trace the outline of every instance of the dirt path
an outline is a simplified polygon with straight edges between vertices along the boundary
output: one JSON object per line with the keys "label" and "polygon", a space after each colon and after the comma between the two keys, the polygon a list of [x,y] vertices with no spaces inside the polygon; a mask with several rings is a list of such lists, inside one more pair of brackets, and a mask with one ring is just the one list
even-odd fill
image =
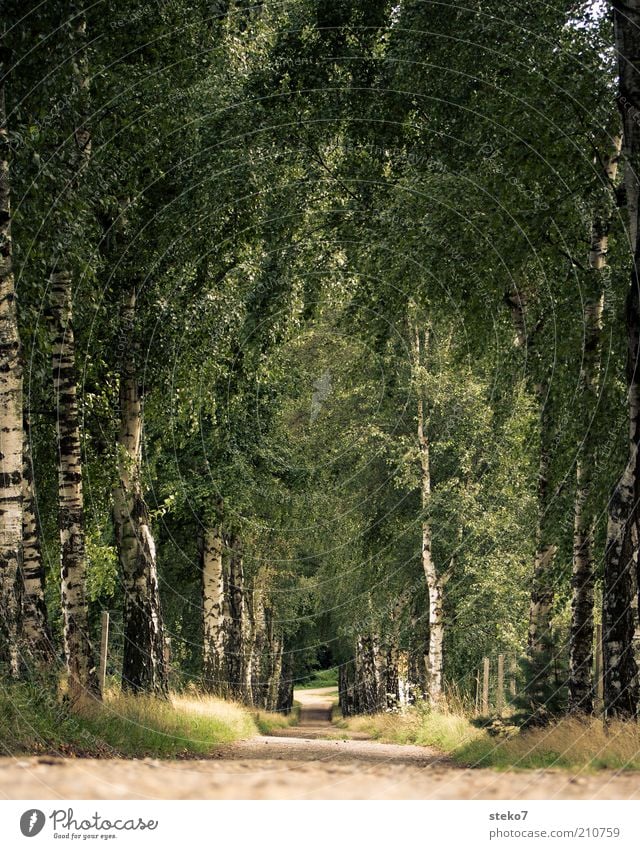
{"label": "dirt path", "polygon": [[226,747],[210,760],[171,761],[79,760],[56,758],[0,758],[0,799],[432,799],[640,799],[640,776],[610,772],[587,776],[575,776],[559,771],[545,770],[517,773],[498,773],[488,770],[469,770],[456,767],[434,750],[422,747],[390,745],[362,739],[362,735],[348,735],[329,723],[333,694],[332,690],[300,691],[295,696],[302,706],[299,726],[280,730],[277,735],[255,738]]}
{"label": "dirt path", "polygon": [[331,723],[332,709],[337,697],[337,691],[334,687],[315,690],[301,690],[296,692],[296,699],[300,704],[299,723],[295,726],[277,730],[273,735],[259,737],[233,744],[218,752],[218,757],[225,759],[244,760],[274,760],[316,762],[323,764],[350,763],[388,765],[424,766],[445,763],[438,752],[424,747],[382,744],[371,741],[368,735],[341,729]]}

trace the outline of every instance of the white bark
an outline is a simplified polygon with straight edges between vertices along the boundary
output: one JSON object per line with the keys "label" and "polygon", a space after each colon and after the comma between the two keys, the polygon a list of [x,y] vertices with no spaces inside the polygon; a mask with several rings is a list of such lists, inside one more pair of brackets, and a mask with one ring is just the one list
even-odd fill
{"label": "white bark", "polygon": [[246,667],[245,663],[246,651],[245,644],[247,633],[244,571],[241,545],[239,539],[234,536],[230,542],[228,600],[229,616],[227,622],[227,630],[225,650],[228,682],[231,696],[239,701],[247,701],[249,695],[246,688]]}
{"label": "white bark", "polygon": [[203,627],[203,664],[205,688],[209,691],[222,696],[225,691],[225,638],[226,626],[224,588],[223,553],[223,541],[219,526],[207,526],[204,530],[202,556]]}
{"label": "white bark", "polygon": [[[11,675],[17,676],[19,671],[18,633],[19,627],[19,575],[22,559],[22,458],[23,444],[22,421],[22,373],[12,257],[11,216],[8,153],[9,144],[6,126],[4,84],[0,88],[0,660],[7,664]],[[0,73],[5,74],[3,64]]]}
{"label": "white bark", "polygon": [[414,350],[415,364],[418,374],[417,433],[420,458],[421,480],[421,501],[423,513],[422,530],[421,559],[428,592],[429,616],[429,643],[427,667],[427,692],[429,701],[435,706],[441,699],[443,694],[444,597],[445,576],[439,574],[433,557],[431,525],[427,513],[430,505],[431,491],[430,449],[428,431],[428,414],[419,372],[428,349],[428,332],[424,331],[421,338],[420,330],[415,329]]}
{"label": "white bark", "polygon": [[99,697],[99,686],[89,634],[87,605],[85,593],[86,567],[81,454],[75,366],[75,346],[72,321],[71,275],[65,270],[51,274],[51,319],[53,380],[57,414],[56,418],[58,453],[58,492],[61,557],[61,602],[63,618],[64,643],[69,679],[69,690],[72,700],[82,699],[88,696]]}
{"label": "white bark", "polygon": [[[53,382],[55,395],[58,456],[58,494],[61,555],[61,601],[65,652],[71,699],[100,698],[100,689],[89,632],[86,593],[86,563],[81,449],[76,380],[75,345],[72,315],[72,276],[66,256],[62,256],[55,263],[50,277],[52,360]],[[71,195],[77,190],[81,177],[89,165],[91,153],[91,133],[83,123],[88,111],[89,78],[85,40],[87,23],[81,14],[72,35],[72,43],[75,59],[73,67],[74,80],[77,87],[74,134],[75,146],[69,169],[66,191]],[[60,218],[59,224],[63,239],[70,233],[69,222]]]}
{"label": "white bark", "polygon": [[45,573],[35,506],[35,498],[29,424],[25,415],[24,431],[23,470],[23,553],[22,576],[22,638],[29,653],[38,663],[52,660],[54,653],[45,597]]}
{"label": "white bark", "polygon": [[588,509],[592,488],[592,468],[595,461],[595,447],[591,427],[591,419],[597,404],[600,381],[600,355],[604,299],[601,272],[607,266],[608,236],[614,201],[614,188],[621,148],[621,136],[614,140],[613,149],[604,166],[604,184],[603,201],[595,213],[592,225],[589,263],[591,274],[588,291],[583,310],[584,344],[580,381],[581,385],[584,433],[577,452],[576,473],[576,490],[574,504],[574,537],[572,571],[572,612],[570,644],[569,709],[575,712],[591,714],[594,706],[593,653],[594,620],[593,615],[595,574],[593,550],[595,519],[593,509]]}
{"label": "white bark", "polygon": [[623,142],[622,153],[632,259],[631,278],[626,302],[628,411],[629,418],[628,456],[626,466],[610,499],[605,560],[603,598],[603,644],[605,712],[607,716],[632,717],[637,716],[639,695],[636,663],[633,650],[634,620],[632,606],[633,584],[632,569],[637,569],[638,503],[640,495],[639,447],[640,443],[640,377],[637,372],[640,349],[640,306],[639,287],[640,255],[638,251],[638,198],[640,194],[640,69],[637,62],[640,51],[640,0],[626,0],[625,4],[614,2],[615,49],[618,61],[618,102],[623,124]]}
{"label": "white bark", "polygon": [[272,635],[269,641],[270,653],[270,670],[265,708],[270,711],[276,710],[278,703],[278,695],[282,673],[283,649],[283,639]]}
{"label": "white bark", "polygon": [[[156,548],[150,525],[148,509],[143,496],[141,477],[143,410],[134,361],[135,351],[131,349],[121,369],[120,384],[120,425],[118,437],[118,484],[115,488],[113,514],[120,561],[124,579],[124,646],[122,679],[123,687],[133,692],[147,692],[162,696],[168,692],[167,666],[164,656],[164,632],[161,614],[157,569]],[[128,305],[123,314],[123,324],[132,328],[136,297],[132,295]]]}
{"label": "white bark", "polygon": [[264,605],[264,589],[262,576],[259,571],[255,577],[252,591],[250,595],[250,601],[252,609],[251,618],[252,628],[250,652],[248,662],[250,669],[250,680],[252,703],[257,707],[266,707],[266,694],[268,682],[268,663],[265,656],[266,648],[266,621]]}
{"label": "white bark", "polygon": [[376,666],[376,650],[373,637],[369,634],[357,636],[355,659],[355,687],[354,692],[355,710],[359,713],[376,713],[380,708],[380,686],[378,676],[378,670]]}

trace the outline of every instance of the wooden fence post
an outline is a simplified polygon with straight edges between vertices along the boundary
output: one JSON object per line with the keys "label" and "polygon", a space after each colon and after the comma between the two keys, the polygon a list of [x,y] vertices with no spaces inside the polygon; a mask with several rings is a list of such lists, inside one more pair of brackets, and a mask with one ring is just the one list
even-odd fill
{"label": "wooden fence post", "polygon": [[496,705],[496,709],[498,716],[502,716],[504,699],[504,654],[498,654],[497,671],[497,686]]}
{"label": "wooden fence post", "polygon": [[481,687],[481,676],[480,669],[477,669],[475,676],[475,714],[477,717],[480,713]]}
{"label": "wooden fence post", "polygon": [[488,657],[483,657],[483,679],[482,702],[482,713],[486,716],[489,712],[489,687],[490,665],[490,661]]}
{"label": "wooden fence post", "polygon": [[602,644],[602,624],[596,624],[595,629],[595,668],[594,672],[595,684],[595,704],[594,706],[596,715],[602,714],[603,710],[603,667]]}
{"label": "wooden fence post", "polygon": [[103,695],[105,691],[106,681],[106,670],[108,650],[109,628],[109,611],[103,611],[101,617],[101,633],[100,656],[99,674],[100,690]]}
{"label": "wooden fence post", "polygon": [[510,695],[513,701],[517,694],[517,677],[518,663],[517,658],[514,654],[511,661],[510,688]]}

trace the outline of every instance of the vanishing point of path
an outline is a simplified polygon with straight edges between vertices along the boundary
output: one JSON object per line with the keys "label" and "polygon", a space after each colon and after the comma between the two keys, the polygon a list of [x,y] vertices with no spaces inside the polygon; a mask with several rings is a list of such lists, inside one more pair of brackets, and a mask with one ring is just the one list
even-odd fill
{"label": "vanishing point of path", "polygon": [[636,773],[619,774],[613,771],[583,776],[552,770],[500,773],[485,769],[463,769],[454,765],[434,749],[378,743],[340,729],[329,722],[336,689],[300,690],[295,695],[302,706],[299,726],[279,730],[278,735],[258,737],[227,746],[209,760],[103,760],[38,757],[0,758],[0,799],[588,799],[640,799],[640,776]]}

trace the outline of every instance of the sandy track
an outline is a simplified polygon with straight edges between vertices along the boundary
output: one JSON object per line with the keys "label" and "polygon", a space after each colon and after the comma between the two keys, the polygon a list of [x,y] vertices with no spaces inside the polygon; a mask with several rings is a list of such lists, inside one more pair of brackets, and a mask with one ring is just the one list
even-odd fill
{"label": "sandy track", "polygon": [[239,760],[175,761],[147,761],[43,759],[30,758],[19,761],[5,758],[0,761],[0,798],[9,799],[574,799],[636,799],[640,797],[640,777],[631,774],[614,776],[609,773],[586,777],[573,777],[561,772],[543,771],[531,773],[501,774],[485,770],[463,770],[427,763],[423,766],[369,761],[363,762],[359,756],[342,760],[327,757],[326,748],[319,751],[314,748],[316,741],[311,741],[307,749],[310,760],[248,758]]}
{"label": "sandy track", "polygon": [[498,773],[488,770],[467,770],[456,767],[430,748],[390,745],[359,739],[321,739],[321,735],[342,736],[343,732],[328,723],[333,695],[325,691],[303,691],[296,696],[302,704],[301,724],[296,728],[283,730],[276,736],[255,738],[223,748],[212,759],[183,761],[133,760],[80,760],[57,758],[0,758],[0,799],[446,799],[640,799],[640,775],[607,773],[575,777],[564,772],[550,770],[516,773]]}

